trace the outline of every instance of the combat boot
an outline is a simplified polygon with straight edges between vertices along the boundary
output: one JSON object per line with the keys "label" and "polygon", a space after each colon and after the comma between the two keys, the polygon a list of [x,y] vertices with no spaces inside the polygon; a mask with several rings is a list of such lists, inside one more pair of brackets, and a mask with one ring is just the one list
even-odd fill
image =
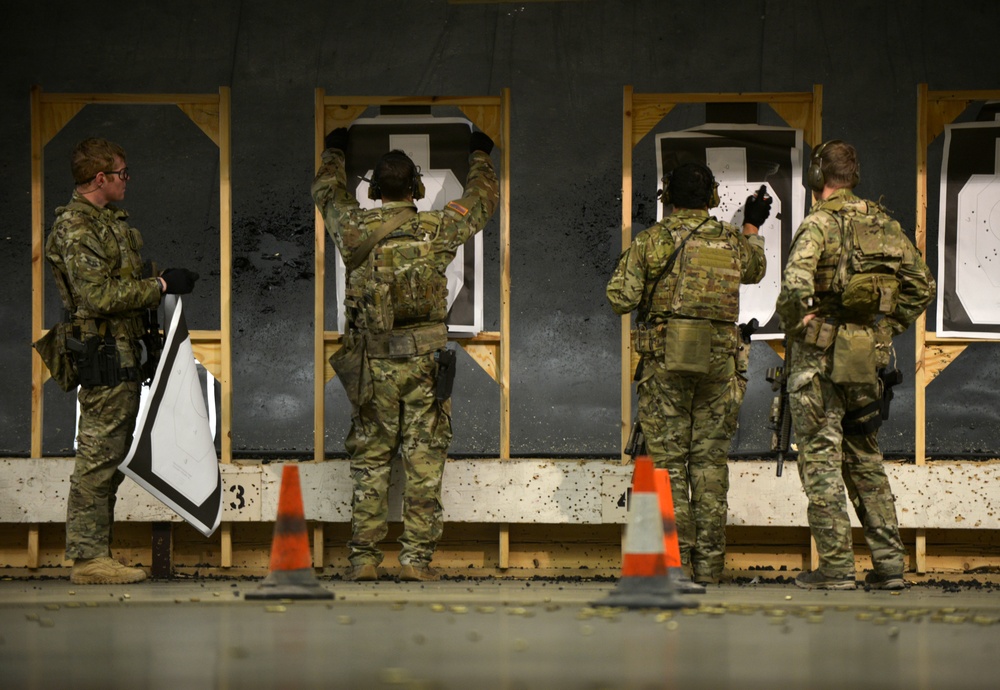
{"label": "combat boot", "polygon": [[428,565],[404,564],[401,569],[399,577],[399,581],[437,581],[441,578],[439,573]]}
{"label": "combat boot", "polygon": [[378,581],[378,576],[377,567],[371,563],[365,563],[357,565],[353,565],[346,579],[353,581]]}
{"label": "combat boot", "polygon": [[906,588],[907,584],[903,577],[902,573],[894,574],[880,575],[875,571],[871,571],[866,574],[865,581],[865,587],[869,589],[894,590],[902,590]]}
{"label": "combat boot", "polygon": [[147,575],[143,569],[128,567],[109,557],[104,556],[92,559],[76,559],[72,570],[70,579],[73,584],[127,584],[140,582],[146,579]]}
{"label": "combat boot", "polygon": [[843,576],[832,577],[825,575],[819,570],[800,573],[795,579],[795,584],[799,587],[805,589],[842,590],[852,590],[856,589],[855,577],[849,575]]}

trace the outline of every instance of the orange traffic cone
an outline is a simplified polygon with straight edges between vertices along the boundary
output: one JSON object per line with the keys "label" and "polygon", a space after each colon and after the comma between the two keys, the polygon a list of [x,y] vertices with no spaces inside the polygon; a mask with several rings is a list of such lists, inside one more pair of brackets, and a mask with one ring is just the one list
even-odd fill
{"label": "orange traffic cone", "polygon": [[245,599],[324,599],[333,598],[334,594],[321,586],[317,580],[312,568],[302,500],[299,474],[297,465],[285,464],[283,470],[270,562],[270,572],[257,591],[245,594]]}
{"label": "orange traffic cone", "polygon": [[703,594],[707,590],[704,586],[694,582],[684,575],[679,549],[679,545],[669,473],[666,468],[654,468],[654,476],[663,528],[665,560],[668,578],[673,582],[676,590],[684,594]]}
{"label": "orange traffic cone", "polygon": [[639,456],[635,461],[632,492],[624,542],[622,575],[615,589],[604,599],[594,604],[604,606],[620,606],[628,608],[678,608],[696,605],[677,596],[673,581],[667,575],[663,527],[655,483],[653,463],[649,456]]}

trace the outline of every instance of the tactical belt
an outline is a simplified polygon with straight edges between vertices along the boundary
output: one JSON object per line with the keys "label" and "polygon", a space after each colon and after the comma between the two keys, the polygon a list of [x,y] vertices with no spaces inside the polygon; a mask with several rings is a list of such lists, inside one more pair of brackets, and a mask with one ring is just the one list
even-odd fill
{"label": "tactical belt", "polygon": [[447,346],[447,326],[443,323],[433,323],[410,328],[396,329],[386,333],[376,334],[366,333],[367,355],[371,358],[404,358],[431,353]]}

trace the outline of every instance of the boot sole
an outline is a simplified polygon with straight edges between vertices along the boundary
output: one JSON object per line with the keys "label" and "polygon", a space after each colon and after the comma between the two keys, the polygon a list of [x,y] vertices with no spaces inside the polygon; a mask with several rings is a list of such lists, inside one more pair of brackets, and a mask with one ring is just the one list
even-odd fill
{"label": "boot sole", "polygon": [[797,581],[794,583],[802,589],[811,590],[856,590],[856,583],[852,582],[824,584],[804,584]]}
{"label": "boot sole", "polygon": [[71,576],[70,580],[72,584],[82,585],[95,584],[109,584],[113,585],[122,584],[132,584],[144,581],[146,578],[144,574],[142,577],[137,577],[122,578],[102,576]]}

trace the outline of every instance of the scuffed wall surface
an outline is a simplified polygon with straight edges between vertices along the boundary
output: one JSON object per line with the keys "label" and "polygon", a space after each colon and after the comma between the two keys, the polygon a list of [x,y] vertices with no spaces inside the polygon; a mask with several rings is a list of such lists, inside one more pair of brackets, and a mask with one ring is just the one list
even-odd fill
{"label": "scuffed wall surface", "polygon": [[[0,455],[28,453],[30,428],[31,208],[28,94],[33,83],[50,92],[216,93],[220,84],[232,87],[234,452],[312,453],[313,211],[311,204],[313,89],[321,86],[330,95],[495,95],[508,86],[512,96],[511,189],[511,451],[516,455],[614,456],[619,440],[619,321],[604,300],[604,286],[619,252],[622,85],[640,92],[808,91],[815,82],[824,85],[823,135],[844,138],[858,145],[863,167],[862,195],[884,199],[908,229],[915,225],[915,85],[926,81],[932,89],[1000,88],[1000,68],[992,47],[1000,10],[994,1],[893,3],[849,1],[825,8],[814,3],[712,1],[687,5],[656,0],[451,4],[447,0],[277,3],[247,2],[103,3],[98,9],[62,1],[21,5],[0,27],[0,171],[5,181],[0,208],[0,342]],[[71,192],[66,156],[76,139],[97,134],[124,144],[133,175],[125,204],[145,238],[145,255],[164,265],[187,265],[203,275],[187,311],[191,328],[217,328],[219,315],[217,154],[214,146],[174,108],[89,106],[48,145],[45,155],[46,226]],[[997,346],[972,346],[928,388],[928,454],[994,453],[1000,446]],[[493,381],[464,356],[455,395],[455,454],[496,454],[499,444],[499,394]],[[754,344],[751,382],[734,451],[747,455],[767,451],[766,419],[771,393],[762,376],[778,359],[766,345]],[[907,376],[881,437],[887,453],[911,453],[913,445],[912,331],[896,341]],[[45,400],[45,453],[66,452],[73,439],[72,401],[49,383]],[[634,229],[643,229],[655,218],[652,137],[636,147]],[[496,331],[498,323],[498,228],[494,220],[486,234],[486,328]],[[339,452],[349,419],[344,395],[332,384],[327,393],[327,452]],[[936,191],[932,184],[928,246],[936,270]],[[48,279],[46,325],[58,318],[58,299]],[[704,115],[678,113],[662,125],[689,126]],[[940,161],[940,138],[931,149],[931,168]]]}

